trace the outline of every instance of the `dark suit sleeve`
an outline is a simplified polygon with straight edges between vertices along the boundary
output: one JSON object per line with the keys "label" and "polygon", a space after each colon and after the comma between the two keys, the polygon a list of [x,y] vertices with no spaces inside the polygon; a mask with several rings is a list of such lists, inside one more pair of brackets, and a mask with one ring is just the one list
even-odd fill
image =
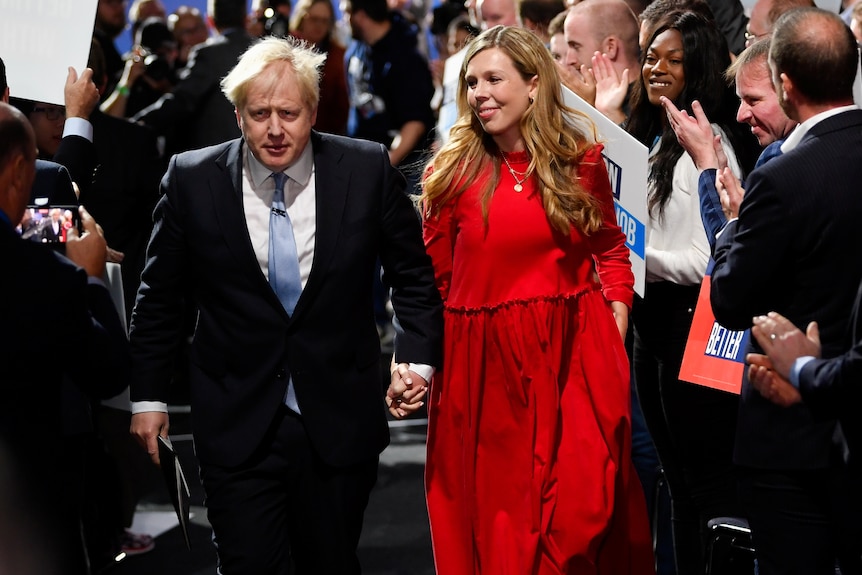
{"label": "dark suit sleeve", "polygon": [[36,165],[36,173],[30,197],[30,204],[37,204],[37,198],[42,199],[47,198],[48,205],[61,206],[71,206],[79,204],[72,185],[72,181],[68,170],[62,165],[52,162],[37,160]]}
{"label": "dark suit sleeve", "polygon": [[128,383],[130,360],[127,336],[109,292],[105,286],[88,278],[84,269],[76,268],[63,284],[63,296],[68,303],[59,305],[59,311],[68,315],[68,321],[61,324],[64,329],[56,336],[68,338],[69,361],[66,365],[66,371],[74,383],[90,398],[103,399],[115,396],[123,390]]}
{"label": "dark suit sleeve", "polygon": [[130,331],[132,362],[131,391],[131,401],[165,401],[174,359],[182,338],[185,280],[188,269],[184,235],[177,208],[176,181],[176,157],[173,157],[161,184],[162,196],[157,205],[154,214],[154,227],[147,251],[147,261],[141,276],[141,284],[132,318]]}
{"label": "dark suit sleeve", "polygon": [[843,403],[851,401],[851,394],[858,395],[856,389],[862,385],[862,341],[857,341],[853,348],[843,355],[830,359],[816,359],[807,363],[800,372],[800,391],[806,404],[810,406],[813,411],[826,411],[834,416]]}
{"label": "dark suit sleeve", "polygon": [[397,334],[395,346],[396,361],[420,363],[442,367],[442,301],[435,283],[431,261],[424,248],[419,217],[404,189],[406,185],[403,176],[390,165],[385,150],[381,147],[380,161],[386,174],[383,211],[381,249],[380,257],[384,273],[384,283],[392,288],[391,299],[397,322]]}
{"label": "dark suit sleeve", "polygon": [[854,418],[858,405],[856,401],[862,388],[862,324],[862,285],[860,285],[854,306],[852,323],[853,329],[850,336],[850,349],[842,355],[828,359],[817,359],[810,361],[804,366],[799,375],[800,390],[806,403],[813,411],[827,410],[827,416],[833,416],[842,409],[851,411]]}
{"label": "dark suit sleeve", "polygon": [[78,186],[83,195],[91,186],[97,163],[97,156],[94,143],[81,136],[74,135],[62,138],[59,147],[52,160],[66,167],[72,179]]}
{"label": "dark suit sleeve", "polygon": [[778,185],[763,175],[764,170],[756,170],[750,177],[749,188],[742,202],[738,220],[729,223],[716,241],[714,254],[715,264],[711,276],[711,305],[716,319],[721,325],[734,330],[749,329],[753,317],[776,309],[776,295],[787,278],[787,263],[784,258],[789,246],[793,245],[794,225],[785,219],[789,209]]}
{"label": "dark suit sleeve", "polygon": [[67,169],[63,166],[58,164],[57,174],[55,178],[50,202],[54,205],[78,205],[78,198],[75,193],[72,184],[73,181]]}
{"label": "dark suit sleeve", "polygon": [[700,205],[701,217],[708,241],[712,250],[715,250],[716,236],[719,231],[723,229],[727,222],[716,187],[716,177],[717,171],[714,169],[707,169],[702,171],[698,179],[698,190]]}

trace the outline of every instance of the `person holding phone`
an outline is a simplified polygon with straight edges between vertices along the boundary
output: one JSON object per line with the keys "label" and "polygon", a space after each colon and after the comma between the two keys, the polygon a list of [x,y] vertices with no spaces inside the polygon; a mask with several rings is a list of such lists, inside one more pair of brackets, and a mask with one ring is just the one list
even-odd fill
{"label": "person holding phone", "polygon": [[[28,489],[25,495],[45,536],[55,541],[59,549],[57,560],[64,572],[76,575],[88,572],[80,529],[80,461],[69,457],[69,444],[63,440],[63,422],[68,406],[64,401],[63,381],[71,381],[79,392],[94,400],[109,397],[121,391],[129,365],[129,354],[125,331],[108,292],[100,280],[105,270],[106,244],[98,225],[85,209],[80,208],[84,232],[69,229],[65,257],[41,245],[21,239],[14,227],[23,219],[35,175],[36,146],[34,132],[22,112],[0,102],[0,256],[4,278],[0,285],[0,366],[0,394],[4,399],[0,420],[0,441],[8,450]],[[44,323],[37,320],[47,313],[63,313],[63,329],[59,335],[45,336]]]}

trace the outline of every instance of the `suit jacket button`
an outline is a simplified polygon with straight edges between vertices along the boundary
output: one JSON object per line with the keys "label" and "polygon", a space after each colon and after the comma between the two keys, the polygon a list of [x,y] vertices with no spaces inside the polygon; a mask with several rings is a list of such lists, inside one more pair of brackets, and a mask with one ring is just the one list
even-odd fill
{"label": "suit jacket button", "polygon": [[277,379],[283,379],[286,377],[286,373],[284,369],[280,369],[277,373],[276,375]]}

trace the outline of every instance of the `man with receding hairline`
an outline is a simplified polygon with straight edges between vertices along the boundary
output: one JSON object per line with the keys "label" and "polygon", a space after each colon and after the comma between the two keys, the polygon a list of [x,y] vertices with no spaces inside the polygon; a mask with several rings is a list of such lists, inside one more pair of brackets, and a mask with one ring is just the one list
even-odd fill
{"label": "man with receding hairline", "polygon": [[562,81],[571,89],[598,107],[601,112],[617,123],[621,123],[626,119],[628,94],[619,110],[603,109],[594,92],[591,98],[580,89],[579,75],[581,67],[592,68],[592,59],[597,52],[608,60],[620,82],[626,81],[629,89],[638,76],[639,68],[638,21],[628,5],[622,0],[586,0],[570,8],[566,16],[563,28],[567,49],[564,61],[569,74],[562,70]]}

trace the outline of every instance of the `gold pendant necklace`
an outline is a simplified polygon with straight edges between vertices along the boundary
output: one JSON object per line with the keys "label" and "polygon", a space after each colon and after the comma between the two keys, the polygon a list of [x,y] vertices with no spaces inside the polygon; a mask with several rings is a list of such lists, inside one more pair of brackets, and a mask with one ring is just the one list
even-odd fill
{"label": "gold pendant necklace", "polygon": [[529,171],[524,173],[522,178],[517,177],[520,172],[517,172],[512,168],[504,154],[501,151],[501,156],[513,178],[514,178],[516,182],[513,188],[516,193],[520,193],[523,189],[522,185],[530,175]]}

